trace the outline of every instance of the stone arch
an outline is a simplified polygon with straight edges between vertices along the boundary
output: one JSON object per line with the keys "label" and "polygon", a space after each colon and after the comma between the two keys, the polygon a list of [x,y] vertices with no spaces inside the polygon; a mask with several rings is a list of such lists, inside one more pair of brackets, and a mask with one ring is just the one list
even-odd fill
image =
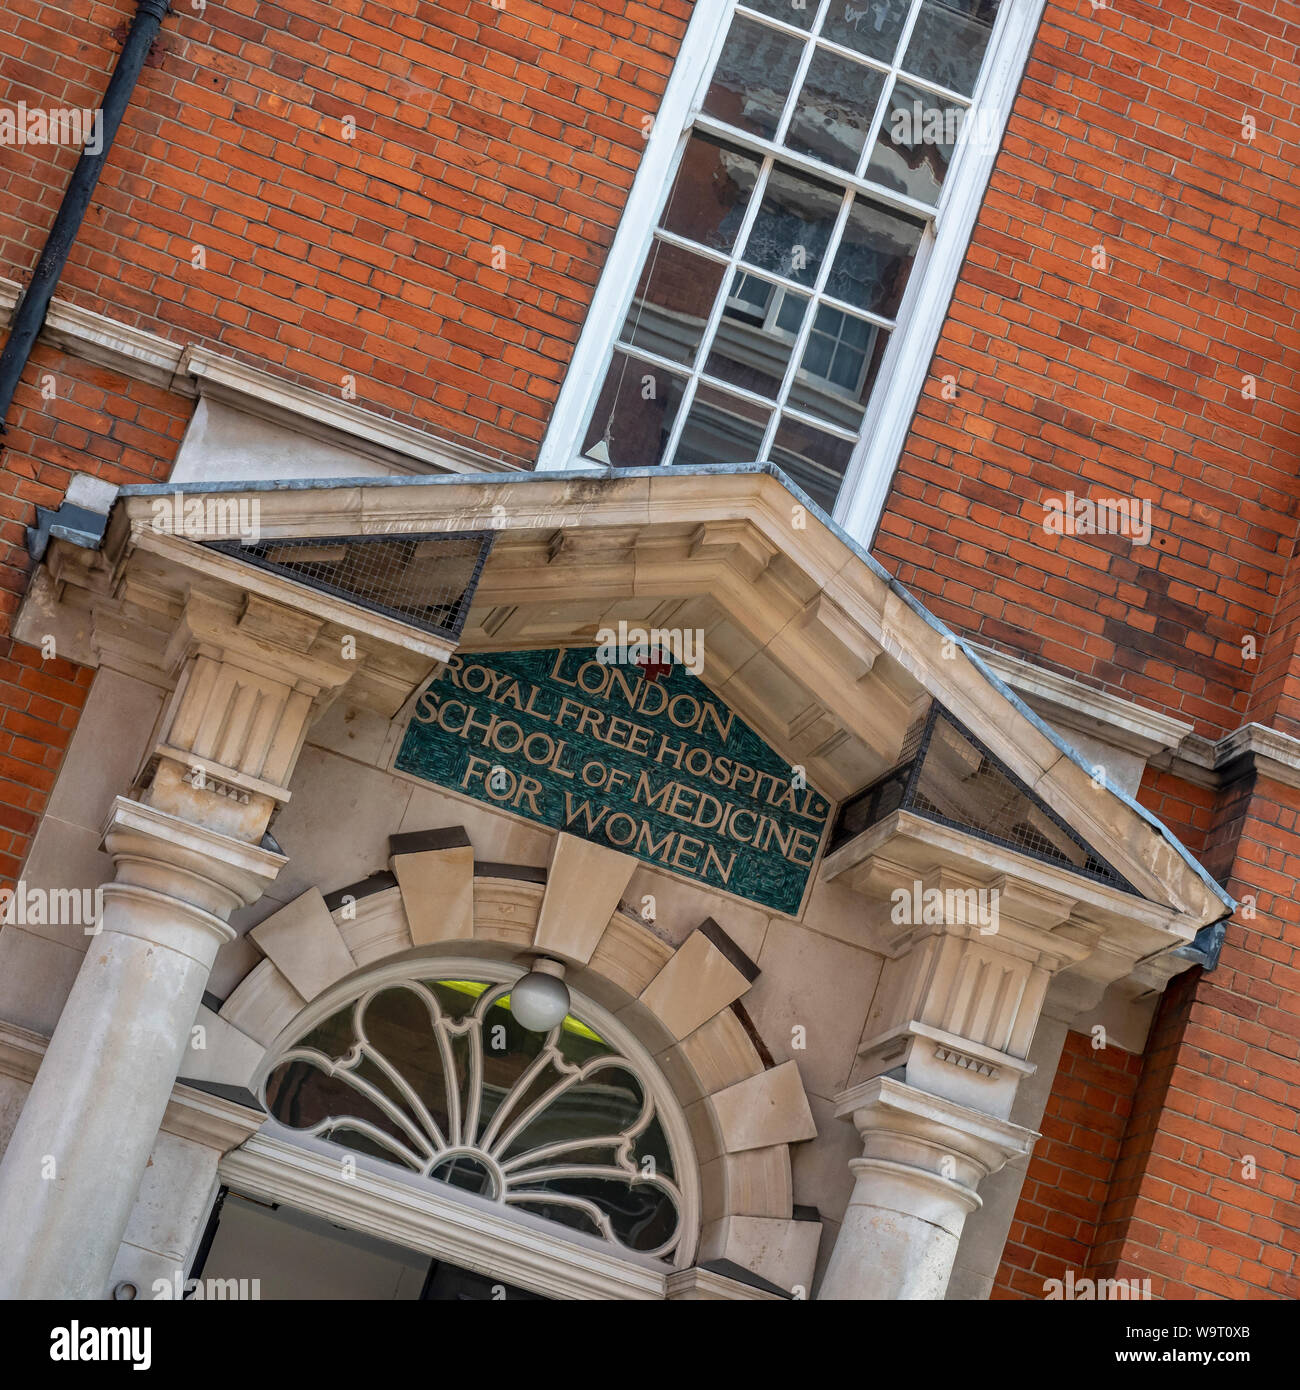
{"label": "stone arch", "polygon": [[773,1065],[739,1004],[759,972],[714,918],[707,918],[676,947],[621,905],[637,860],[560,832],[547,868],[479,861],[462,826],[392,836],[388,869],[325,896],[313,887],[263,921],[248,934],[263,956],[216,1011],[200,1009],[204,1048],[189,1052],[183,1078],[248,1087],[269,1053],[320,994],[393,959],[476,954],[506,960],[537,949],[565,960],[572,985],[616,1018],[650,1054],[686,1117],[701,1183],[699,1259],[726,1259],[787,1287],[810,1286],[821,1225],[794,1217],[789,1145],[817,1136],[796,1063]]}

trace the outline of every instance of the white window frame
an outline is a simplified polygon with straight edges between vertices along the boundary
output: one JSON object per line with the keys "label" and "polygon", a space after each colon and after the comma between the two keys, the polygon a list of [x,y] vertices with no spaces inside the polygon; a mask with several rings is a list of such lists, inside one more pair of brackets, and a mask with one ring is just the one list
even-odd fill
{"label": "white window frame", "polygon": [[[835,505],[834,519],[863,546],[871,543],[915,412],[1046,0],[1003,0],[971,103],[971,113],[944,182],[931,229],[922,240],[861,431]],[[580,454],[583,436],[688,135],[699,113],[738,0],[698,0],[668,83],[637,174],[539,454],[537,470],[605,470]],[[977,131],[990,138],[971,139]]]}

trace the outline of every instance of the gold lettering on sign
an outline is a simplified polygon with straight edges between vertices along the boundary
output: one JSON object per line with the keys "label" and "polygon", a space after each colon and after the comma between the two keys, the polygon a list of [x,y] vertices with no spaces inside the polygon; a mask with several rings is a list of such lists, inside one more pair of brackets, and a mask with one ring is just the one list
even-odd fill
{"label": "gold lettering on sign", "polygon": [[[560,649],[547,660],[551,685],[533,683],[524,674],[499,671],[471,655],[455,654],[416,703],[413,720],[465,745],[465,769],[455,773],[460,791],[609,845],[686,875],[724,887],[732,885],[741,847],[807,871],[815,862],[828,808],[813,788],[797,788],[788,773],[753,765],[724,748],[734,727],[735,713],[709,699],[703,686],[684,691],[644,679],[625,669]],[[593,746],[613,750],[608,760],[592,755]],[[571,787],[557,786],[551,777],[567,780]]]}

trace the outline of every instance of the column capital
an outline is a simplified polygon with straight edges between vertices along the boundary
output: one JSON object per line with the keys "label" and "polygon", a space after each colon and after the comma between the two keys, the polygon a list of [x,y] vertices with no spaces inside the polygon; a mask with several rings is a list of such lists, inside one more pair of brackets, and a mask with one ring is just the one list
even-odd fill
{"label": "column capital", "polygon": [[864,1142],[864,1157],[852,1163],[902,1165],[935,1175],[968,1194],[971,1210],[980,1203],[974,1189],[981,1180],[1014,1158],[1027,1156],[1039,1135],[1034,1131],[921,1090],[886,1076],[877,1076],[847,1089],[834,1098],[836,1117],[851,1119]]}
{"label": "column capital", "polygon": [[258,900],[287,862],[287,857],[120,795],[114,800],[101,832],[101,848],[113,857],[116,877],[105,891],[131,887],[177,900],[213,917],[223,928],[231,913]]}

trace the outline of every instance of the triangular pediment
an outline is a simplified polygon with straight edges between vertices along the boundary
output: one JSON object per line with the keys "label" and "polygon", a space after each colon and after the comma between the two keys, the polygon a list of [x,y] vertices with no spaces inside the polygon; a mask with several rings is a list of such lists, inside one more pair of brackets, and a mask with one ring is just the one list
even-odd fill
{"label": "triangular pediment", "polygon": [[[788,768],[804,768],[808,785],[839,806],[899,766],[908,732],[936,700],[998,770],[1005,815],[1024,810],[1007,835],[1067,861],[1100,890],[1121,882],[1161,913],[1164,929],[1188,941],[1199,927],[1225,916],[1232,903],[1162,824],[1091,771],[1077,751],[1036,716],[952,633],[768,465],[724,469],[628,471],[601,476],[554,474],[326,481],[284,489],[258,484],[189,485],[188,495],[258,503],[261,543],[324,538],[348,548],[355,538],[420,538],[422,544],[490,531],[494,544],[468,600],[457,645],[462,656],[592,646],[600,629],[626,624],[693,631],[706,652],[702,683]],[[241,574],[257,568],[263,598],[275,597],[269,578],[297,585],[284,601],[300,602],[301,584],[202,545],[227,535],[159,535],[152,507],[168,488],[124,488],[98,560],[86,567],[85,583],[103,606],[140,587],[149,597],[133,611],[131,641],[140,644],[139,612],[162,628],[195,583],[207,583],[237,606]],[[410,623],[373,619],[357,604],[355,623],[369,645],[349,698],[372,699],[377,710],[410,713],[423,682],[401,688],[421,658],[437,663],[439,647]],[[337,640],[345,616],[336,583],[330,603],[321,602],[318,645]],[[64,594],[77,580],[60,541],[55,560]],[[967,833],[979,830],[979,816],[967,812],[953,818]],[[980,786],[997,781],[986,768]]]}

